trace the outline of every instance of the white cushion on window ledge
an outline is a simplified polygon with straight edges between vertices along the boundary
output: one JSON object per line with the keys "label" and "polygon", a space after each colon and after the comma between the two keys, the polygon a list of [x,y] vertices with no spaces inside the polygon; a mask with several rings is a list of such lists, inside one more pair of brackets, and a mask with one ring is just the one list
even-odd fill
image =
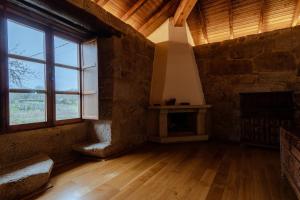
{"label": "white cushion on window ledge", "polygon": [[11,199],[15,199],[32,193],[39,189],[47,183],[49,179],[53,166],[53,161],[46,155],[41,154],[19,162],[10,165],[0,170],[0,199],[10,200]]}
{"label": "white cushion on window ledge", "polygon": [[102,158],[107,157],[115,153],[119,149],[117,146],[113,145],[112,146],[110,142],[101,142],[97,143],[86,143],[73,145],[73,150],[85,155],[97,157]]}

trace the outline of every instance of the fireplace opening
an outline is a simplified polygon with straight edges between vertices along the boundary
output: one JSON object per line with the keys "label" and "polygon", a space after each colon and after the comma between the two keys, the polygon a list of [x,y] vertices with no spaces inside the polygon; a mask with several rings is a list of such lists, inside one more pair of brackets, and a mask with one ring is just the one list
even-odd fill
{"label": "fireplace opening", "polygon": [[186,112],[188,113],[168,113],[168,118],[167,116],[168,124],[168,134],[171,136],[192,135],[196,135],[197,129],[197,115],[196,113],[192,113]]}
{"label": "fireplace opening", "polygon": [[290,128],[293,122],[294,112],[293,91],[287,91],[283,92],[271,92],[249,93],[240,93],[241,125],[241,142],[249,144],[263,146],[275,147],[279,147],[279,137],[280,127]]}

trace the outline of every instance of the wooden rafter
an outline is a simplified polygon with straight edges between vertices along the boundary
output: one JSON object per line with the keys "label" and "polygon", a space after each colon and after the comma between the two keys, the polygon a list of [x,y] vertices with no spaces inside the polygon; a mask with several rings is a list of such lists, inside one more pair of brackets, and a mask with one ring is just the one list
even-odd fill
{"label": "wooden rafter", "polygon": [[232,0],[228,0],[228,5],[229,21],[230,37],[230,39],[233,39],[234,38],[233,27],[233,11]]}
{"label": "wooden rafter", "polygon": [[139,0],[121,17],[122,20],[126,22],[142,5],[147,1],[145,0]]}
{"label": "wooden rafter", "polygon": [[111,0],[96,0],[95,2],[99,5],[103,7],[104,6]]}
{"label": "wooden rafter", "polygon": [[169,14],[167,14],[177,1],[178,0],[173,0],[169,1],[162,6],[162,8],[157,9],[157,11],[148,19],[146,23],[141,26],[138,30],[140,32],[145,35],[147,35],[146,31],[147,32],[152,32],[146,29],[149,29],[149,27],[163,15],[165,15],[167,20],[168,16],[169,18]]}
{"label": "wooden rafter", "polygon": [[261,2],[260,11],[260,15],[258,27],[258,33],[262,33],[263,31],[264,17],[265,4],[265,0],[262,0]]}
{"label": "wooden rafter", "polygon": [[200,2],[199,1],[197,6],[199,14],[201,27],[202,33],[205,40],[205,43],[208,43],[208,38],[207,27],[206,18],[201,8]]}
{"label": "wooden rafter", "polygon": [[297,0],[297,4],[296,5],[294,14],[292,22],[292,27],[296,26],[297,25],[300,14],[300,0]]}
{"label": "wooden rafter", "polygon": [[192,10],[197,2],[197,0],[181,0],[181,1],[175,13],[173,20],[173,24],[176,26],[183,26],[184,24],[184,23],[190,14]]}

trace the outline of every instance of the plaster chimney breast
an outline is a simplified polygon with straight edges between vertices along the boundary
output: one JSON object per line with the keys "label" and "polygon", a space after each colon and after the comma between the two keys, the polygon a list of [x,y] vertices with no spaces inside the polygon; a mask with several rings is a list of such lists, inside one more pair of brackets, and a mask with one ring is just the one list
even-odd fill
{"label": "plaster chimney breast", "polygon": [[193,42],[190,35],[188,27],[186,25],[182,27],[176,27],[171,23],[172,19],[169,19],[152,34],[148,38],[156,43],[155,56],[153,66],[153,73],[151,87],[150,104],[159,104],[163,105],[165,101],[171,98],[176,98],[176,103],[184,102],[188,102],[192,105],[201,105],[205,104],[205,100],[197,66],[193,50]]}

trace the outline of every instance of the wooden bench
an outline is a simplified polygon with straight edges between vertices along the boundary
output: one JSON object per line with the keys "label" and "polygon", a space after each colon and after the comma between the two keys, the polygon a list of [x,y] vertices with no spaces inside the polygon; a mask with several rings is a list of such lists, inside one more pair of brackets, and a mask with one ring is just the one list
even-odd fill
{"label": "wooden bench", "polygon": [[48,156],[44,155],[39,155],[32,157],[10,165],[0,170],[0,199],[7,200],[18,199],[23,196],[28,195],[40,189],[48,183],[49,179],[53,166],[53,161]]}

